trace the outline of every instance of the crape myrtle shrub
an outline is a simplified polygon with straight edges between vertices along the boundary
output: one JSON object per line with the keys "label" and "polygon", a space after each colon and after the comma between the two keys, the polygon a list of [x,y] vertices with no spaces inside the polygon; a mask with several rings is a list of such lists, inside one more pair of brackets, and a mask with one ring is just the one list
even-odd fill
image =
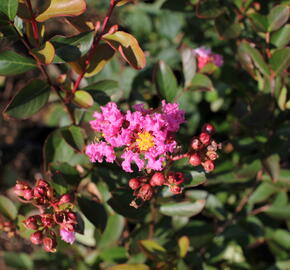
{"label": "crape myrtle shrub", "polygon": [[197,269],[210,270],[221,269],[290,270],[290,207],[288,196],[290,181],[289,155],[290,143],[290,97],[288,92],[290,56],[289,1],[217,0],[160,0],[153,1],[107,0],[98,1],[80,0],[0,0],[0,67],[2,116],[1,121],[1,193],[0,197],[1,269],[137,269]]}

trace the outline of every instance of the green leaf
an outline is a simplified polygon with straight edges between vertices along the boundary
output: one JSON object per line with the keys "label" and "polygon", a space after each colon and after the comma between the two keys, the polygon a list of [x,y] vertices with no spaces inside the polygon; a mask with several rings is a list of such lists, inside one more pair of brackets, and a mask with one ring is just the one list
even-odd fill
{"label": "green leaf", "polygon": [[118,264],[120,265],[116,265],[112,267],[108,268],[108,270],[150,270],[150,269],[147,265],[143,264]]}
{"label": "green leaf", "polygon": [[254,204],[259,203],[265,201],[273,194],[279,191],[281,189],[276,188],[273,184],[265,182],[266,183],[261,183],[257,188],[251,195],[249,198],[248,203],[250,204]]}
{"label": "green leaf", "polygon": [[271,35],[271,43],[275,45],[277,48],[281,48],[286,46],[290,41],[290,24],[287,24],[282,28]]}
{"label": "green leaf", "polygon": [[160,210],[161,213],[168,216],[184,216],[189,217],[194,216],[198,214],[202,211],[205,206],[206,202],[206,200],[199,200],[193,203],[191,202],[169,203],[166,203],[161,205]]}
{"label": "green leaf", "polygon": [[279,179],[280,171],[280,166],[279,161],[280,163],[280,158],[278,154],[275,154],[268,157],[263,160],[262,159],[262,163],[265,169],[270,176],[273,182],[275,182]]}
{"label": "green leaf", "polygon": [[8,198],[2,195],[0,195],[0,211],[3,215],[12,220],[16,219],[17,215],[17,209],[12,201]]}
{"label": "green leaf", "polygon": [[265,62],[260,52],[255,48],[250,46],[250,44],[246,42],[241,42],[240,46],[243,46],[243,51],[249,55],[258,69],[265,75],[268,76],[270,76],[270,72],[269,68]]}
{"label": "green leaf", "polygon": [[287,95],[287,88],[284,86],[281,90],[278,97],[278,100],[277,100],[279,108],[283,111],[286,109]]}
{"label": "green leaf", "polygon": [[54,172],[56,172],[60,173],[67,183],[68,183],[73,186],[78,184],[81,181],[80,176],[78,172],[75,168],[71,166],[67,163],[54,163],[50,165],[50,169]]}
{"label": "green leaf", "polygon": [[240,34],[242,30],[242,29],[239,22],[232,21],[228,16],[219,16],[215,21],[216,28],[220,36],[224,39],[233,39],[237,38]]}
{"label": "green leaf", "polygon": [[190,175],[191,180],[189,182],[185,182],[185,186],[188,187],[195,187],[205,183],[207,180],[207,179],[204,172],[192,171],[191,171],[187,174],[191,174]]}
{"label": "green leaf", "polygon": [[0,3],[0,11],[1,11],[8,16],[9,19],[12,20],[14,19],[17,13],[18,5],[18,0],[1,0]]}
{"label": "green leaf", "polygon": [[103,80],[96,82],[85,87],[83,90],[93,90],[104,91],[112,89],[118,88],[118,82],[113,80]]}
{"label": "green leaf", "polygon": [[178,88],[176,77],[171,69],[165,62],[161,61],[157,64],[157,66],[155,72],[155,81],[156,87],[161,96],[167,100],[168,102],[172,102],[177,94]]}
{"label": "green leaf", "polygon": [[6,265],[15,269],[26,270],[32,270],[34,269],[33,262],[32,258],[27,254],[22,252],[4,252],[4,260]]}
{"label": "green leaf", "polygon": [[57,36],[53,37],[50,41],[54,46],[56,50],[56,56],[54,60],[54,63],[59,63],[75,61],[86,54],[88,52],[92,45],[94,37],[94,32],[92,31],[88,31],[90,32],[84,32],[74,36],[70,37],[61,36]]}
{"label": "green leaf", "polygon": [[289,17],[289,7],[288,7],[285,5],[278,5],[271,9],[271,10],[268,16],[268,23],[269,23],[268,27],[268,31],[270,31],[270,32],[278,30],[281,26],[287,22]]}
{"label": "green leaf", "polygon": [[52,63],[55,56],[55,49],[51,42],[47,41],[41,47],[30,50],[30,54],[34,56],[40,63],[47,65]]}
{"label": "green leaf", "polygon": [[277,229],[275,230],[271,231],[271,232],[268,237],[273,240],[279,245],[286,249],[290,250],[290,233],[288,231],[281,229]]}
{"label": "green leaf", "polygon": [[262,15],[258,13],[253,13],[249,15],[249,17],[251,20],[256,31],[261,32],[267,32],[268,25],[268,21],[267,16]]}
{"label": "green leaf", "polygon": [[68,144],[73,148],[80,152],[82,152],[85,144],[84,139],[84,135],[83,130],[79,127],[75,126],[72,126],[62,129],[62,133],[63,137]]}
{"label": "green leaf", "polygon": [[273,69],[277,75],[278,75],[285,70],[287,70],[290,64],[290,48],[281,48],[283,49],[279,49],[274,52],[270,60],[270,63]]}
{"label": "green leaf", "polygon": [[47,102],[49,97],[50,91],[50,86],[45,82],[41,80],[34,80],[30,82],[25,87],[18,92],[7,107],[5,112],[9,115],[13,117],[23,119],[27,118],[31,116],[40,110]]}
{"label": "green leaf", "polygon": [[290,219],[290,204],[287,205],[282,207],[278,206],[274,206],[274,205],[271,206],[265,210],[265,213],[271,217],[277,219],[281,219],[283,220]]}
{"label": "green leaf", "polygon": [[160,258],[158,259],[164,258],[165,254],[166,254],[166,250],[154,240],[142,240],[138,242],[142,250],[145,254],[147,256],[152,259],[153,259]]}
{"label": "green leaf", "polygon": [[179,252],[179,256],[182,258],[185,257],[189,249],[190,243],[189,238],[186,236],[182,236],[182,237],[178,239]]}
{"label": "green leaf", "polygon": [[216,18],[223,14],[227,9],[226,7],[222,6],[218,0],[200,0],[198,3],[196,10],[196,15],[200,18],[205,18],[207,19],[212,18]]}
{"label": "green leaf", "polygon": [[203,74],[197,73],[193,78],[189,87],[189,90],[209,91],[214,90],[214,88],[212,82],[209,77]]}
{"label": "green leaf", "polygon": [[125,222],[124,218],[122,216],[115,214],[116,215],[111,215],[108,220],[105,230],[102,235],[99,242],[98,247],[101,249],[106,248],[115,244],[116,244],[122,233],[124,228]]}
{"label": "green leaf", "polygon": [[25,57],[16,53],[12,51],[5,51],[0,53],[0,75],[6,76],[10,75],[14,75],[26,72],[27,71],[34,69],[36,67],[36,63],[33,59]]}
{"label": "green leaf", "polygon": [[86,91],[81,90],[77,90],[75,93],[73,100],[73,102],[77,105],[82,108],[88,108],[94,105],[94,101],[91,95]]}
{"label": "green leaf", "polygon": [[111,248],[107,248],[101,251],[99,255],[101,259],[105,261],[106,262],[111,262],[113,263],[120,262],[124,261],[123,262],[127,261],[127,251],[125,247],[109,247]]}
{"label": "green leaf", "polygon": [[[107,214],[103,205],[97,202],[83,196],[78,198],[78,204],[81,210],[86,217],[94,226],[102,231],[104,231],[106,227],[107,221]],[[96,213],[94,214],[91,213]]]}
{"label": "green leaf", "polygon": [[186,48],[181,51],[182,64],[183,68],[183,73],[185,81],[185,87],[188,87],[191,83],[192,80],[195,75],[196,71],[196,61],[195,54],[193,50],[194,49]]}

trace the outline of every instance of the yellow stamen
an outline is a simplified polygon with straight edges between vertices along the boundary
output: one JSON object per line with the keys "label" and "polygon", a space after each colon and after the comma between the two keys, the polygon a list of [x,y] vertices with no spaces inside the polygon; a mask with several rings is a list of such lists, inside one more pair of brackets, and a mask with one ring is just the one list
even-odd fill
{"label": "yellow stamen", "polygon": [[152,135],[148,132],[140,132],[136,135],[138,135],[138,139],[137,137],[136,141],[138,145],[138,148],[142,151],[146,151],[150,149],[150,148],[154,146],[154,139],[153,135]]}

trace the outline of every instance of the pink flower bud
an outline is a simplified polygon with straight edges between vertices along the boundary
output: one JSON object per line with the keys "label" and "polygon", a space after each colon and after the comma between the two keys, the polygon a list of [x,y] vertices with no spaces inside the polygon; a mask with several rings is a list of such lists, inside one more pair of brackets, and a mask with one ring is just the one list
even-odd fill
{"label": "pink flower bud", "polygon": [[74,231],[70,231],[65,229],[60,229],[60,235],[62,240],[68,243],[73,244],[75,240],[75,233]]}
{"label": "pink flower bud", "polygon": [[153,189],[150,184],[144,184],[140,189],[138,194],[137,196],[144,200],[144,201],[149,200],[152,198],[154,192]]}
{"label": "pink flower bud", "polygon": [[197,166],[201,164],[201,158],[199,154],[195,153],[191,155],[189,159],[189,163],[193,166]]}
{"label": "pink flower bud", "polygon": [[43,246],[45,251],[50,252],[55,252],[56,250],[56,244],[57,246],[56,239],[53,237],[54,238],[50,237],[44,237],[42,243],[43,241]]}
{"label": "pink flower bud", "polygon": [[158,172],[154,173],[154,174],[150,180],[150,185],[153,186],[162,186],[164,184],[165,180],[163,173],[159,172]]}
{"label": "pink flower bud", "polygon": [[182,190],[180,186],[176,185],[171,185],[170,187],[170,191],[175,194],[180,194]]}
{"label": "pink flower bud", "polygon": [[203,132],[207,133],[211,135],[215,133],[215,127],[211,124],[208,123],[204,124],[202,128],[202,132]]}
{"label": "pink flower bud", "polygon": [[204,132],[202,132],[199,137],[200,140],[202,144],[207,145],[210,143],[211,137],[208,133]]}
{"label": "pink flower bud", "polygon": [[191,145],[192,149],[195,150],[200,150],[202,148],[202,144],[198,138],[193,138]]}
{"label": "pink flower bud", "polygon": [[33,244],[38,245],[42,243],[42,237],[43,239],[42,232],[43,231],[37,231],[33,233],[32,233],[30,237],[30,240]]}
{"label": "pink flower bud", "polygon": [[77,222],[77,216],[75,212],[70,211],[66,213],[66,218],[65,216],[66,222],[67,222],[76,224]]}
{"label": "pink flower bud", "polygon": [[55,223],[54,222],[53,216],[50,214],[43,214],[41,217],[41,221],[44,227],[49,227],[47,228],[53,227]]}
{"label": "pink flower bud", "polygon": [[17,181],[15,186],[14,189],[14,193],[18,196],[23,197],[24,195],[24,191],[29,190],[31,190],[30,186],[28,185],[29,184],[23,181]]}
{"label": "pink flower bud", "polygon": [[215,168],[215,166],[212,160],[208,160],[203,163],[202,164],[204,168],[204,169],[206,172],[210,172],[214,170]]}
{"label": "pink flower bud", "polygon": [[208,151],[206,154],[209,159],[212,160],[216,160],[218,158],[218,154],[214,151]]}
{"label": "pink flower bud", "polygon": [[28,229],[37,230],[39,228],[40,218],[40,216],[39,215],[36,215],[28,217],[25,221],[24,219],[24,223],[25,225]]}
{"label": "pink flower bud", "polygon": [[73,199],[71,195],[69,194],[63,194],[60,198],[58,202],[58,205],[60,205],[68,203],[72,203],[73,201]]}
{"label": "pink flower bud", "polygon": [[133,190],[135,190],[139,188],[141,183],[140,182],[137,178],[133,178],[129,180],[129,187]]}
{"label": "pink flower bud", "polygon": [[34,193],[32,189],[28,189],[23,191],[23,195],[24,199],[28,200],[29,201],[33,199],[33,195]]}

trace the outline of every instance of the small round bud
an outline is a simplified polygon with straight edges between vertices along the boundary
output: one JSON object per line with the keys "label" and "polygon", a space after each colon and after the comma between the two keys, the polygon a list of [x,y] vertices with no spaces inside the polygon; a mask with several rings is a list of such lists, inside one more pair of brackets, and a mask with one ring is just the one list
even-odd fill
{"label": "small round bud", "polygon": [[30,186],[28,185],[29,184],[23,181],[17,181],[15,186],[14,189],[14,193],[18,196],[23,197],[24,195],[24,191],[29,190],[31,190]]}
{"label": "small round bud", "polygon": [[44,227],[53,227],[55,223],[54,222],[53,216],[50,214],[43,214],[41,217],[41,221]]}
{"label": "small round bud", "polygon": [[215,127],[211,124],[208,123],[204,124],[202,128],[202,132],[203,132],[207,133],[211,135],[215,133]]}
{"label": "small round bud", "polygon": [[150,180],[150,185],[153,186],[162,186],[164,184],[165,180],[163,173],[159,172],[158,172],[154,173],[154,174]]}
{"label": "small round bud", "polygon": [[195,153],[191,155],[189,159],[189,163],[193,166],[197,166],[201,164],[201,158],[199,154]]}
{"label": "small round bud", "polygon": [[36,230],[39,228],[38,222],[39,224],[40,220],[40,216],[38,215],[34,215],[36,216],[31,216],[29,217],[25,220],[24,221],[25,226],[29,229]]}
{"label": "small round bud", "polygon": [[193,150],[200,150],[202,148],[202,144],[198,138],[194,138],[192,141],[191,146]]}
{"label": "small round bud", "polygon": [[73,199],[71,195],[69,194],[63,194],[60,198],[58,202],[58,205],[60,205],[68,203],[72,203],[73,201]]}
{"label": "small round bud", "polygon": [[206,154],[209,159],[212,160],[216,160],[218,158],[218,154],[214,151],[208,151]]}
{"label": "small round bud", "polygon": [[202,164],[204,168],[204,169],[206,172],[210,172],[214,170],[215,168],[214,162],[212,160],[208,160],[203,163]]}
{"label": "small round bud", "polygon": [[152,198],[154,192],[153,189],[150,184],[144,184],[140,189],[138,194],[137,196],[144,200],[144,201],[149,200]]}
{"label": "small round bud", "polygon": [[29,188],[29,189],[23,191],[23,195],[24,199],[28,200],[29,201],[33,199],[33,194],[34,194],[33,190]]}
{"label": "small round bud", "polygon": [[50,252],[55,252],[56,250],[55,248],[57,244],[55,238],[48,237],[44,237],[42,243],[43,241],[43,246],[45,251]]}
{"label": "small round bud", "polygon": [[203,145],[208,145],[210,143],[211,137],[208,133],[204,132],[202,132],[199,137],[200,140]]}
{"label": "small round bud", "polygon": [[182,190],[180,186],[176,185],[171,185],[170,187],[170,191],[175,194],[180,194]]}
{"label": "small round bud", "polygon": [[32,233],[30,237],[30,240],[33,244],[38,245],[42,243],[42,237],[43,239],[42,233],[41,231],[37,231],[33,233]]}
{"label": "small round bud", "polygon": [[140,182],[137,178],[134,178],[130,179],[129,183],[129,187],[133,190],[135,190],[139,188],[141,183]]}

